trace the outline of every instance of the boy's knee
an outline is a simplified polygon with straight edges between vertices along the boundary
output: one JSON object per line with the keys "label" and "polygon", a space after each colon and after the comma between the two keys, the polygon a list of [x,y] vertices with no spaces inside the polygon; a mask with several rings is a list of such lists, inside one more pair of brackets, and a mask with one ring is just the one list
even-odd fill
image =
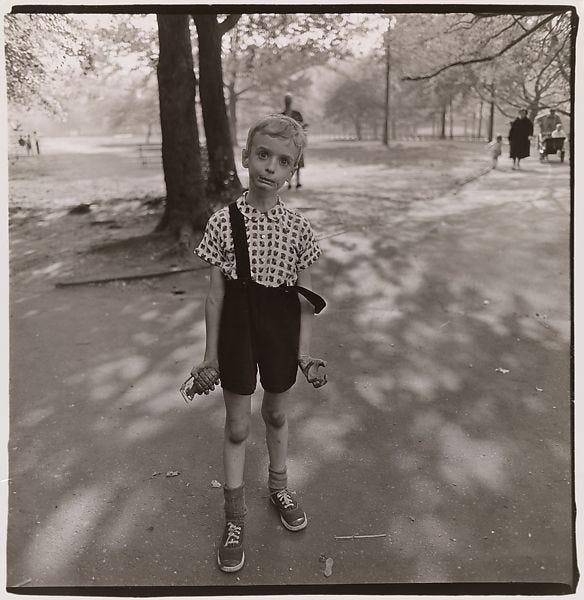
{"label": "boy's knee", "polygon": [[286,422],[286,416],[285,412],[278,410],[272,410],[268,408],[262,408],[262,416],[265,423],[275,428],[280,428],[284,426]]}
{"label": "boy's knee", "polygon": [[234,444],[239,444],[245,442],[249,435],[250,429],[249,419],[245,419],[247,420],[229,421],[227,423],[226,429],[227,431],[227,436],[230,442]]}

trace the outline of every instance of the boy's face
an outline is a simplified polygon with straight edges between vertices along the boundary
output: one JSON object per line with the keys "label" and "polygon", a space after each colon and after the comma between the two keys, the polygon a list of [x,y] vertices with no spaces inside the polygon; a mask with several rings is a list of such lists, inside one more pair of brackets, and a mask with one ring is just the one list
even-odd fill
{"label": "boy's face", "polygon": [[249,170],[249,188],[258,191],[266,192],[271,191],[275,193],[293,176],[294,167],[299,151],[292,140],[270,136],[264,133],[258,132],[253,137],[250,150],[244,149],[242,153],[242,165]]}

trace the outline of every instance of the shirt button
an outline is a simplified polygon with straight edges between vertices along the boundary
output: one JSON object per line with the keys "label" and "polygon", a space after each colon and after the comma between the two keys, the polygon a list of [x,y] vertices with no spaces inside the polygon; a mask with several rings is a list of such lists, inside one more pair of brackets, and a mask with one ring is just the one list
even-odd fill
{"label": "shirt button", "polygon": [[265,239],[265,234],[261,234],[260,237],[261,239]]}

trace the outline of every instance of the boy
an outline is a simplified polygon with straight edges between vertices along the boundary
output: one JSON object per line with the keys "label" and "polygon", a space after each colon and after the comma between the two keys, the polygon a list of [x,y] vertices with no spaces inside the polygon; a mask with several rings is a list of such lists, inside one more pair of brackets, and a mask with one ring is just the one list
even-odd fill
{"label": "boy", "polygon": [[225,515],[225,526],[217,554],[218,567],[225,572],[237,572],[244,564],[244,518],[247,512],[243,481],[246,441],[250,427],[251,395],[255,390],[257,368],[264,393],[261,412],[266,428],[266,440],[269,458],[268,481],[270,502],[276,507],[283,525],[290,531],[299,531],[308,525],[306,515],[287,487],[287,458],[288,426],[285,412],[290,390],[295,381],[298,366],[314,388],[326,384],[325,361],[311,357],[309,351],[311,324],[314,313],[323,309],[325,302],[310,289],[310,267],[321,254],[307,219],[282,205],[278,192],[292,177],[300,159],[306,138],[301,126],[294,119],[281,115],[269,115],[256,123],[249,131],[246,147],[242,152],[242,164],[249,172],[249,189],[236,202],[214,214],[209,220],[203,239],[195,251],[198,256],[211,264],[211,281],[205,307],[206,341],[204,361],[192,368],[193,386],[188,394],[207,393],[214,388],[220,377],[226,411],[223,448]]}
{"label": "boy", "polygon": [[498,158],[502,153],[502,135],[497,135],[494,141],[490,142],[489,145],[490,153],[492,161],[492,168],[495,169],[497,168]]}

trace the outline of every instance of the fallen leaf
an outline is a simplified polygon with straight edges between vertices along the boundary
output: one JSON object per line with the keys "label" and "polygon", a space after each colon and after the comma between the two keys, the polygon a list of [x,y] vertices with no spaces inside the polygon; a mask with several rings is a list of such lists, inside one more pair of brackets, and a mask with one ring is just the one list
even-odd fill
{"label": "fallen leaf", "polygon": [[535,387],[536,391],[541,392],[543,392],[543,389],[542,388],[536,387],[536,389]]}
{"label": "fallen leaf", "polygon": [[332,574],[332,568],[334,563],[333,559],[329,557],[329,558],[326,559],[324,572],[324,576],[329,578]]}
{"label": "fallen leaf", "polygon": [[222,485],[219,481],[215,480],[212,480],[210,485],[214,488],[221,488],[222,486]]}
{"label": "fallen leaf", "polygon": [[169,471],[166,474],[166,478],[175,477],[181,474],[177,471]]}
{"label": "fallen leaf", "polygon": [[510,372],[508,371],[510,370],[506,369],[499,367],[498,367],[494,370],[497,372],[498,372],[505,374]]}

